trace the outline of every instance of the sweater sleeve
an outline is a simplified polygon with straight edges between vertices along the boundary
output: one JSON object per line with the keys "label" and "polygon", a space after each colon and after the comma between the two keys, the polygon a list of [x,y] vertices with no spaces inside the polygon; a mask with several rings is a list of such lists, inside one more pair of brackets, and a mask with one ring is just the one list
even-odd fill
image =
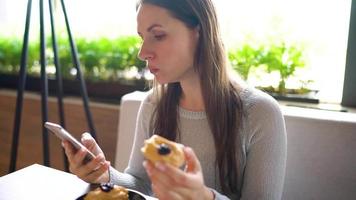
{"label": "sweater sleeve", "polygon": [[210,190],[214,193],[214,200],[229,200],[231,199],[226,196],[220,193],[213,189]]}
{"label": "sweater sleeve", "polygon": [[[110,182],[119,185],[139,191],[147,195],[152,195],[151,184],[149,179],[143,166],[144,157],[140,151],[140,149],[143,145],[145,139],[149,138],[149,123],[152,111],[152,104],[148,103],[146,98],[142,103],[138,112],[138,116],[136,122],[136,127],[133,146],[132,149],[128,165],[123,173],[118,171],[111,167],[109,173],[110,171]],[[121,152],[116,152],[119,154]]]}
{"label": "sweater sleeve", "polygon": [[281,199],[283,189],[285,172],[287,147],[286,132],[284,119],[278,104],[274,99],[266,94],[262,93],[261,95],[256,95],[256,97],[248,108],[248,116],[247,120],[248,132],[245,149],[246,151],[246,163],[243,180],[241,194],[241,199],[245,200],[246,199],[272,200]]}

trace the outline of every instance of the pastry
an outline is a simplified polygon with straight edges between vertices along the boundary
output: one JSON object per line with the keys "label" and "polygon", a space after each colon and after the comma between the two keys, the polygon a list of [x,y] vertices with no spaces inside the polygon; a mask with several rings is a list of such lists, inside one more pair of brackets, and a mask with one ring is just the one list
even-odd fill
{"label": "pastry", "polygon": [[106,184],[101,184],[100,187],[96,188],[95,190],[91,191],[86,195],[85,194],[84,200],[128,200],[129,198],[128,191],[126,188],[116,185],[109,183],[104,183]]}
{"label": "pastry", "polygon": [[142,152],[144,156],[147,160],[149,160],[154,163],[158,161],[168,163],[176,167],[180,167],[184,165],[185,161],[185,158],[183,150],[183,145],[169,140],[157,135],[153,135],[153,136],[146,140],[145,139],[144,145],[141,149]]}

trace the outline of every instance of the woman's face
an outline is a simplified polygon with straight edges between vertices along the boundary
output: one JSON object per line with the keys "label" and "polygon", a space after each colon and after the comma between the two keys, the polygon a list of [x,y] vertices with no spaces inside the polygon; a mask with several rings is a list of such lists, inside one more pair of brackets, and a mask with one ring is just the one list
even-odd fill
{"label": "woman's face", "polygon": [[137,31],[143,41],[139,54],[139,58],[147,61],[147,65],[150,71],[155,77],[158,82],[162,84],[168,83],[185,81],[197,77],[197,75],[193,68],[194,57],[198,39],[199,37],[198,28],[190,29],[182,22],[171,15],[168,10],[160,7],[149,4],[142,4],[138,10],[137,19]]}

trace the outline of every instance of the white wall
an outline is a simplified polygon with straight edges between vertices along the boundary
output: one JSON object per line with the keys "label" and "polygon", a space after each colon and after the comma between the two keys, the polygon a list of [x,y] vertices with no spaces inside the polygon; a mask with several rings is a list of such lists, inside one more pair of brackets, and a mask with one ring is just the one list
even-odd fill
{"label": "white wall", "polygon": [[297,108],[290,108],[284,107],[288,139],[288,151],[286,175],[283,199],[292,200],[297,200],[301,199],[305,200],[320,199],[326,200],[330,199],[354,199],[356,196],[356,120],[356,114]]}

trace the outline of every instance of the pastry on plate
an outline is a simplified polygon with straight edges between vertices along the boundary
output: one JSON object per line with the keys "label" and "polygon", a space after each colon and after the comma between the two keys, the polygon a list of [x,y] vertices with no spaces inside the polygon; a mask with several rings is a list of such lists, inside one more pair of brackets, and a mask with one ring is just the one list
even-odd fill
{"label": "pastry on plate", "polygon": [[128,200],[129,198],[128,190],[125,188],[121,186],[116,185],[109,183],[104,183],[106,184],[101,184],[100,187],[96,188],[96,189],[91,191],[85,195],[84,200]]}

